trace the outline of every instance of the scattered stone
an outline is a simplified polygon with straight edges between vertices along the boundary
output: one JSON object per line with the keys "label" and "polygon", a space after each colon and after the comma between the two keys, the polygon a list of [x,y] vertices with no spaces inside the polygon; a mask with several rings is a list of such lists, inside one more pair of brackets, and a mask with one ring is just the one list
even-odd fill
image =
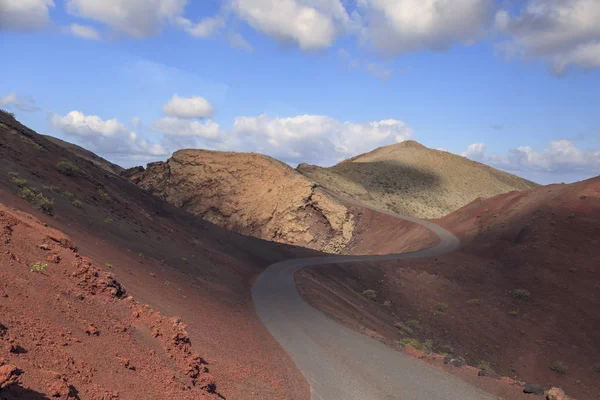
{"label": "scattered stone", "polygon": [[0,366],[0,390],[14,384],[18,383],[20,378],[19,378],[22,373],[22,371],[12,365],[4,365]]}
{"label": "scattered stone", "polygon": [[136,369],[136,367],[132,364],[131,360],[126,358],[120,357],[118,357],[118,358],[120,362],[123,367],[133,371],[137,370]]}
{"label": "scattered stone", "polygon": [[88,336],[99,336],[100,332],[94,325],[90,323],[86,329],[85,332]]}
{"label": "scattered stone", "polygon": [[69,397],[71,393],[71,390],[68,384],[64,378],[60,378],[54,382],[50,387],[50,391],[49,393],[51,397],[59,398],[64,399]]}
{"label": "scattered stone", "polygon": [[57,254],[50,254],[46,259],[47,262],[52,263],[59,264],[61,260],[61,257]]}
{"label": "scattered stone", "polygon": [[543,395],[545,391],[544,390],[542,386],[535,384],[526,384],[523,389],[523,392],[527,394],[542,395]]}
{"label": "scattered stone", "polygon": [[150,276],[155,277],[156,277],[156,274],[152,273],[150,273]]}
{"label": "scattered stone", "polygon": [[559,388],[552,388],[546,392],[546,399],[549,400],[567,400],[568,398],[563,390]]}
{"label": "scattered stone", "polygon": [[48,251],[50,250],[50,246],[48,244],[42,243],[44,244],[40,244],[38,247],[43,250]]}

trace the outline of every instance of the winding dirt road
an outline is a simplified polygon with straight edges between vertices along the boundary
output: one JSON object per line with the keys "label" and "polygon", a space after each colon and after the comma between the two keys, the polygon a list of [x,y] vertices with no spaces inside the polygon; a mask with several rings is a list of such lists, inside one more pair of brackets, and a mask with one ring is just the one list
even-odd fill
{"label": "winding dirt road", "polygon": [[312,400],[383,400],[396,399],[409,400],[490,400],[496,398],[461,380],[409,356],[391,349],[379,342],[337,323],[306,303],[300,295],[294,281],[294,273],[302,268],[320,265],[367,261],[394,260],[433,257],[457,250],[460,241],[448,231],[430,222],[385,212],[386,214],[422,225],[438,235],[441,241],[434,247],[410,253],[375,256],[329,256],[289,260],[270,265],[257,279],[252,288],[253,303],[260,318],[273,336],[289,354],[310,385]]}

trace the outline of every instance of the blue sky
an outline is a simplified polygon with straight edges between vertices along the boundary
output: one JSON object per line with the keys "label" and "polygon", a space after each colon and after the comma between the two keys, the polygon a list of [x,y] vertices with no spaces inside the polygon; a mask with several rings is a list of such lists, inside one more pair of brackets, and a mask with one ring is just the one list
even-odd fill
{"label": "blue sky", "polygon": [[543,183],[568,182],[600,175],[600,3],[593,0],[531,0],[516,2],[485,0],[278,0],[232,0],[196,2],[181,0],[0,0],[0,40],[4,54],[0,69],[0,105],[36,131],[76,143],[126,167],[166,158],[175,150],[186,147],[263,152],[294,165],[302,161],[324,165],[401,140],[414,139],[431,148],[442,148]]}

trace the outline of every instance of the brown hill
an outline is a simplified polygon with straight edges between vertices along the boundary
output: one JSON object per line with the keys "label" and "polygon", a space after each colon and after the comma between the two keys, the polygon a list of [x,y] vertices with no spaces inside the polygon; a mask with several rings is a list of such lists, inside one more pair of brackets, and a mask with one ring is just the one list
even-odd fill
{"label": "brown hill", "polygon": [[80,146],[74,144],[49,135],[45,135],[45,138],[54,143],[72,152],[76,155],[95,164],[97,166],[107,171],[117,175],[121,173],[124,169],[118,165],[111,162]]}
{"label": "brown hill", "polygon": [[349,159],[329,168],[325,168],[304,164],[298,166],[298,171],[333,192],[371,206],[400,214],[422,218],[440,218],[480,197],[486,198],[511,191],[528,189],[536,187],[534,183],[485,165],[448,152],[429,149],[412,140],[379,148],[371,152]]}
{"label": "brown hill", "polygon": [[293,244],[334,253],[342,252],[351,241],[356,221],[351,210],[327,194],[308,179],[285,164],[269,157],[258,154],[236,153],[199,150],[182,150],[175,153],[168,161],[149,164],[145,171],[138,167],[124,173],[138,185],[172,204],[211,222],[237,232],[273,241]]}
{"label": "brown hill", "polygon": [[[463,248],[456,253],[434,259],[405,262],[386,262],[321,268],[303,271],[298,279],[302,289],[311,303],[358,329],[376,331],[392,344],[400,340],[463,358],[471,365],[491,369],[500,374],[546,387],[559,386],[580,399],[597,399],[600,392],[600,315],[597,311],[600,305],[600,177],[567,185],[554,185],[477,200],[438,221],[462,240]],[[376,290],[376,301],[370,301],[359,295],[365,289]]]}

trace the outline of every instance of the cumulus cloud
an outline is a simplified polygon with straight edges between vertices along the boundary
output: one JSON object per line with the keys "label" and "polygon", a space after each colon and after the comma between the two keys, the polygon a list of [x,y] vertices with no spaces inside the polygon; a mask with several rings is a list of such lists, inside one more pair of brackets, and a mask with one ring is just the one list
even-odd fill
{"label": "cumulus cloud", "polygon": [[509,11],[503,10],[497,12],[495,25],[498,32],[507,36],[509,41],[500,44],[499,47],[510,55],[519,55],[526,59],[540,58],[546,61],[553,72],[559,75],[565,73],[569,67],[588,68],[600,68],[600,3],[596,0],[528,0],[516,15],[512,15]]}
{"label": "cumulus cloud", "polygon": [[65,0],[66,8],[69,13],[76,16],[91,19],[108,25],[118,33],[138,38],[142,38],[156,35],[161,29],[164,23],[173,20],[182,14],[188,0]]}
{"label": "cumulus cloud", "polygon": [[228,0],[228,7],[233,13],[246,22],[253,28],[283,43],[294,43],[304,50],[317,50],[326,48],[331,46],[342,29],[351,23],[351,19],[340,0]]}
{"label": "cumulus cloud", "polygon": [[253,52],[254,48],[251,44],[247,42],[241,34],[237,33],[232,33],[228,36],[228,40],[231,46],[231,47],[248,52]]}
{"label": "cumulus cloud", "polygon": [[551,141],[549,145],[543,152],[536,152],[529,146],[522,146],[510,151],[508,155],[493,155],[489,156],[488,160],[491,164],[508,170],[517,171],[562,172],[570,172],[592,170],[600,170],[600,151],[596,150],[583,150],[578,148],[569,140]]}
{"label": "cumulus cloud", "polygon": [[426,49],[435,51],[448,49],[454,42],[470,43],[482,37],[491,22],[494,4],[494,0],[358,0],[358,5],[364,17],[364,24],[361,35],[364,42],[389,55],[393,56]]}
{"label": "cumulus cloud", "polygon": [[42,29],[48,25],[50,21],[49,12],[49,8],[55,6],[53,0],[0,0],[0,31],[4,30],[21,31],[29,31]]}
{"label": "cumulus cloud", "polygon": [[188,19],[183,17],[178,17],[176,20],[177,24],[181,26],[186,32],[195,37],[205,39],[209,38],[220,30],[224,28],[226,24],[224,18],[217,16],[215,17],[209,17],[202,20],[195,24]]}
{"label": "cumulus cloud", "polygon": [[202,122],[191,120],[187,120],[174,117],[164,117],[151,123],[151,127],[156,130],[167,135],[183,137],[196,137],[213,140],[219,138],[220,129],[220,125],[210,120]]}
{"label": "cumulus cloud", "polygon": [[100,40],[100,34],[93,27],[74,23],[69,26],[69,31],[72,35],[88,40]]}
{"label": "cumulus cloud", "polygon": [[487,147],[485,143],[474,143],[470,145],[469,145],[466,151],[461,153],[462,156],[470,159],[478,161],[482,161]]}
{"label": "cumulus cloud", "polygon": [[6,95],[0,99],[0,107],[13,108],[23,111],[27,112],[31,112],[39,110],[39,107],[36,106],[34,99],[29,97],[21,98],[17,93],[11,92]]}
{"label": "cumulus cloud", "polygon": [[413,132],[405,123],[395,120],[387,120],[361,123],[341,122],[331,117],[315,115],[303,115],[286,118],[275,118],[263,114],[255,117],[239,117],[235,119],[231,134],[233,143],[226,144],[237,150],[254,151],[270,155],[288,162],[334,163],[351,156],[368,151],[380,146],[387,145],[406,140],[412,137]]}
{"label": "cumulus cloud", "polygon": [[140,137],[134,132],[128,129],[116,119],[104,120],[101,117],[93,115],[86,115],[79,111],[70,111],[65,117],[55,113],[51,119],[51,125],[55,128],[68,135],[76,138],[79,143],[89,150],[105,155],[113,156],[121,158],[125,156],[140,157],[156,157],[168,154],[167,150],[160,145],[150,143],[146,140]]}
{"label": "cumulus cloud", "polygon": [[163,106],[163,112],[168,116],[182,118],[210,118],[214,115],[215,111],[214,107],[205,99],[202,97],[196,96],[187,98],[181,97],[176,94],[174,94],[169,102]]}

